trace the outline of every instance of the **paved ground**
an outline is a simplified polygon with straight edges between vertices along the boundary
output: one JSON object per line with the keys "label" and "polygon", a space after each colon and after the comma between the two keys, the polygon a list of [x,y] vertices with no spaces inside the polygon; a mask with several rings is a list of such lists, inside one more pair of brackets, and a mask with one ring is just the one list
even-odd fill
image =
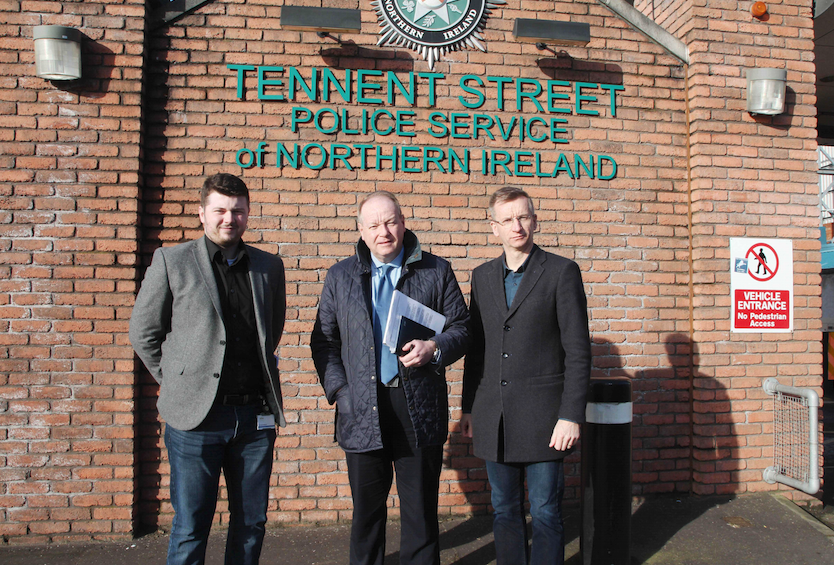
{"label": "paved ground", "polygon": [[[834,531],[780,495],[760,494],[735,498],[655,498],[636,504],[632,518],[632,564],[653,565],[834,565]],[[150,535],[128,542],[114,542],[97,544],[26,547],[0,546],[0,565],[164,565],[167,542],[165,535]],[[347,563],[349,527],[344,525],[327,527],[274,529],[269,531],[261,561],[262,565],[343,565]],[[495,562],[490,517],[475,517],[441,522],[442,564],[447,565],[489,565]],[[579,552],[579,512],[569,511],[567,522],[567,565],[584,565]],[[218,531],[211,538],[206,565],[222,565],[224,536]],[[391,523],[386,565],[396,565],[398,561],[398,523]],[[834,524],[834,512],[818,512],[822,519],[830,519]]]}
{"label": "paved ground", "polygon": [[657,499],[647,502],[636,510],[633,516],[633,562],[651,565],[821,565],[834,564],[834,531],[780,495],[762,494],[731,499],[707,498]]}

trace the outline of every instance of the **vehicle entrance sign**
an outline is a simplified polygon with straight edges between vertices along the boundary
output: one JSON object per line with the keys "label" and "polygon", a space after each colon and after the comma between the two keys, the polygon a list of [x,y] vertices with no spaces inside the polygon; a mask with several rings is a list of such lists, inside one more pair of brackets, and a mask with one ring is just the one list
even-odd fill
{"label": "vehicle entrance sign", "polygon": [[793,280],[792,241],[788,240],[744,238],[730,238],[731,271],[732,331],[743,333],[768,333],[789,332],[793,331]]}

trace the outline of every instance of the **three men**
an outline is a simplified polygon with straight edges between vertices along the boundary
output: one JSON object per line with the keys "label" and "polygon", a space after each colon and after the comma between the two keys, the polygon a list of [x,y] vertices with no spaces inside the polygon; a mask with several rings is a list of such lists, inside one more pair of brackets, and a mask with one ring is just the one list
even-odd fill
{"label": "three men", "polygon": [[278,371],[274,353],[283,332],[286,306],[284,266],[280,258],[242,243],[249,213],[249,192],[242,179],[228,174],[217,174],[206,179],[201,191],[199,215],[206,236],[174,247],[157,249],[136,299],[130,323],[130,342],[161,388],[157,407],[165,423],[165,438],[171,470],[170,493],[175,512],[168,551],[168,565],[204,564],[207,541],[214,514],[221,469],[225,475],[231,514],[225,562],[257,565],[263,542],[276,424],[285,425]]}
{"label": "three men", "polygon": [[[473,438],[476,455],[486,460],[494,510],[494,537],[498,565],[539,564],[561,564],[564,560],[564,538],[561,511],[564,482],[563,459],[576,445],[584,417],[591,359],[586,299],[579,267],[573,261],[541,250],[533,243],[538,221],[530,197],[521,189],[507,186],[496,191],[490,199],[491,228],[503,245],[504,255],[473,270],[470,305],[472,320],[473,345],[465,360],[463,399],[462,435]],[[531,550],[529,554],[524,512],[524,489],[525,473],[533,528]]]}
{"label": "three men", "polygon": [[[382,565],[385,552],[386,501],[396,472],[402,522],[400,563],[439,565],[438,491],[443,447],[448,434],[448,403],[444,368],[463,356],[474,338],[465,366],[461,433],[474,439],[475,454],[486,460],[495,512],[494,529],[498,564],[563,563],[564,547],[561,506],[564,484],[562,461],[578,441],[590,371],[590,347],[586,301],[579,267],[572,261],[540,250],[532,239],[537,226],[532,201],[520,188],[504,187],[490,198],[491,226],[505,253],[472,272],[471,319],[449,262],[421,250],[417,237],[406,226],[397,198],[388,192],[375,192],[360,202],[358,212],[359,239],[355,255],[334,265],[327,273],[311,342],[312,356],[328,401],[337,405],[336,438],[346,454],[354,507],[350,554],[350,565]],[[198,240],[156,251],[136,301],[130,325],[130,342],[161,387],[158,408],[166,422],[165,437],[171,468],[171,498],[175,511],[167,564],[203,564],[222,469],[226,477],[231,517],[226,561],[256,565],[263,541],[276,421],[286,426],[274,352],[283,331],[286,304],[284,271],[281,259],[242,243],[248,219],[250,196],[242,179],[221,173],[204,181],[199,212],[206,236]],[[427,340],[411,340],[395,355],[381,342],[394,289],[447,317],[443,331]],[[533,521],[532,552],[528,553],[523,501],[526,476]]]}
{"label": "three men", "polygon": [[[360,236],[355,255],[332,266],[327,273],[311,342],[313,359],[328,401],[337,405],[336,438],[345,452],[354,507],[350,552],[350,565],[383,565],[385,547],[386,503],[395,469],[400,500],[402,528],[399,563],[439,565],[438,487],[442,461],[442,447],[448,435],[448,402],[444,368],[464,355],[469,343],[468,310],[448,261],[422,251],[416,236],[405,228],[405,220],[395,195],[381,191],[369,195],[359,204],[358,221]],[[399,361],[381,341],[394,288],[446,317],[444,331],[428,340],[414,340],[405,344]]]}

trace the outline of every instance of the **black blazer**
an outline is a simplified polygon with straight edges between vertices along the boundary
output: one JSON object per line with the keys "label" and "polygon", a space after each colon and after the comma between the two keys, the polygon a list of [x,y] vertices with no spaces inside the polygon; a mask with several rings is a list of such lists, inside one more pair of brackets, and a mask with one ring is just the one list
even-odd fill
{"label": "black blazer", "polygon": [[511,307],[507,308],[504,288],[503,255],[475,269],[472,277],[470,310],[474,342],[465,360],[463,399],[463,412],[472,414],[473,436],[476,456],[492,461],[499,461],[499,431],[503,417],[504,462],[536,462],[562,459],[568,452],[557,451],[548,445],[556,422],[561,418],[583,424],[591,358],[586,299],[579,266],[569,259],[546,252],[534,245],[527,268]]}

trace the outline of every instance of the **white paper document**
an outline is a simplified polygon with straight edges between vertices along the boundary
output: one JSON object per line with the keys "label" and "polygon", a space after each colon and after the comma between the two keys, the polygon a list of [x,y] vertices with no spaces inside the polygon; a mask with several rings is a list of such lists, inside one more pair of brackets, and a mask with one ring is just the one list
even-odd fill
{"label": "white paper document", "polygon": [[393,293],[382,343],[390,348],[391,353],[395,353],[399,335],[400,320],[403,316],[431,329],[437,334],[442,333],[446,321],[446,317],[396,290]]}

